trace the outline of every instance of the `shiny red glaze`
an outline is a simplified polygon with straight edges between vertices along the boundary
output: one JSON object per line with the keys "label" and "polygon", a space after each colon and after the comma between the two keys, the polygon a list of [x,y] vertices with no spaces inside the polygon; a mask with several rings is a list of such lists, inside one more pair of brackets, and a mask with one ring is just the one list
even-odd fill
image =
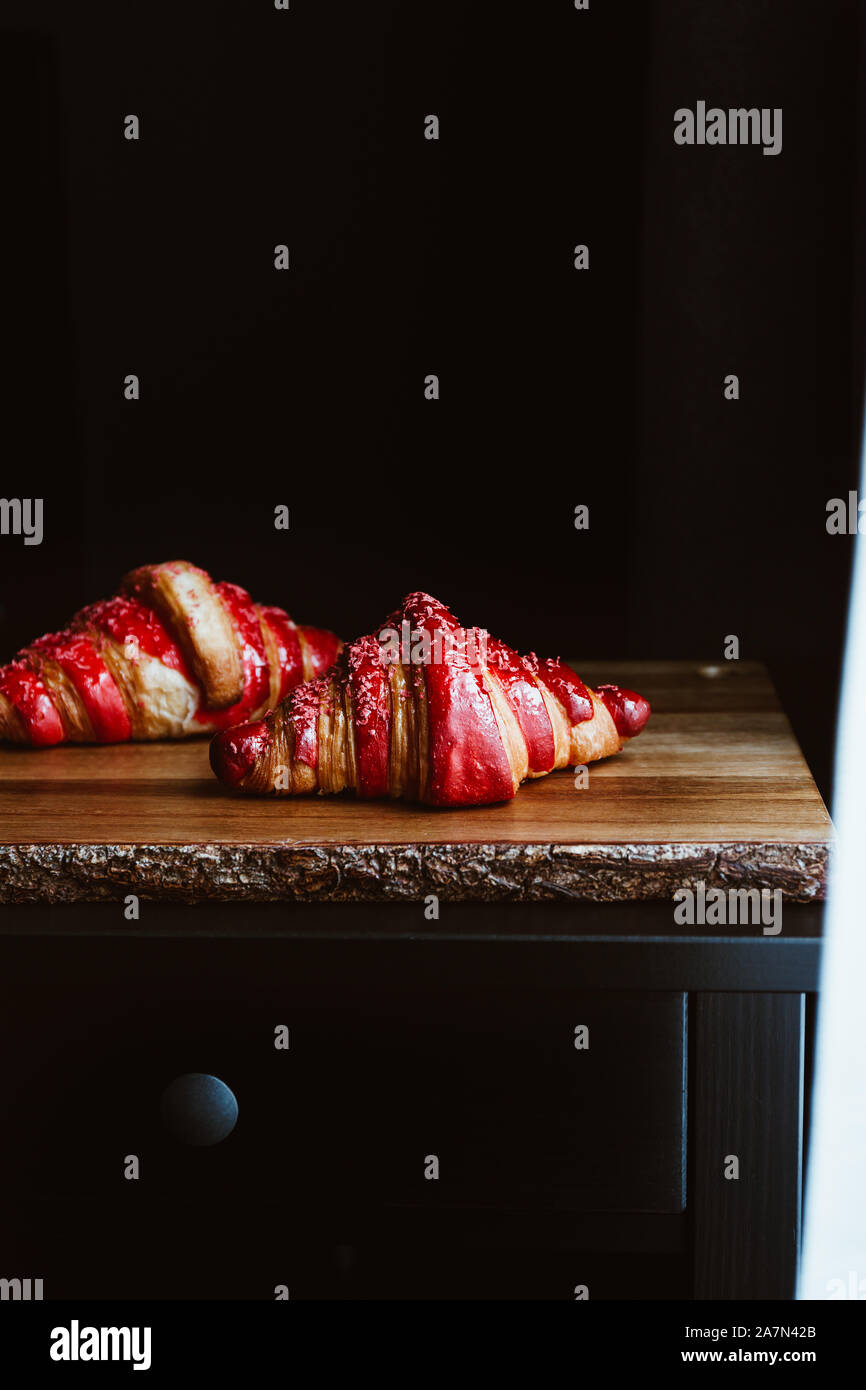
{"label": "shiny red glaze", "polygon": [[545,702],[534,676],[532,664],[499,640],[487,638],[488,665],[499,678],[526,742],[529,761],[529,770],[536,773],[549,772],[555,764],[555,736]]}
{"label": "shiny red glaze", "polygon": [[313,675],[317,676],[324,673],[334,664],[341,646],[340,639],[332,632],[312,627],[300,626],[299,630],[307,644],[311,661],[313,665]]}
{"label": "shiny red glaze", "polygon": [[330,682],[321,677],[297,687],[288,698],[289,703],[288,707],[295,734],[295,760],[300,761],[313,768],[317,767],[318,757],[318,732],[321,696],[330,688]]}
{"label": "shiny red glaze", "polygon": [[643,697],[635,692],[610,684],[597,686],[596,693],[603,702],[611,715],[618,733],[622,737],[631,738],[637,736],[642,730],[650,717],[651,709],[649,702]]}
{"label": "shiny red glaze", "polygon": [[24,656],[31,652],[57,663],[73,684],[91,723],[96,740],[102,742],[127,741],[131,735],[131,723],[118,687],[89,634],[67,631],[41,637],[25,650]]}
{"label": "shiny red glaze", "polygon": [[225,729],[241,723],[250,713],[268,703],[270,690],[269,665],[256,605],[245,590],[231,583],[218,583],[213,587],[230,612],[243,644],[242,655],[244,686],[240,699],[232,706],[224,710],[213,711],[202,701],[194,717],[199,722]]}
{"label": "shiny red glaze", "polygon": [[40,676],[22,661],[15,661],[0,670],[0,691],[11,703],[20,717],[30,742],[37,747],[51,746],[63,741],[65,737],[64,727],[52,698]]}
{"label": "shiny red glaze", "polygon": [[354,717],[356,758],[358,771],[358,795],[364,798],[384,796],[388,794],[391,723],[390,684],[388,670],[382,660],[382,647],[373,635],[352,642],[347,655],[348,678]]}
{"label": "shiny red glaze", "polygon": [[[484,804],[513,798],[514,790],[511,769],[490,698],[483,684],[482,673],[461,650],[445,648],[443,661],[430,660],[424,664],[428,706],[430,766],[429,802],[439,805],[463,805]],[[433,635],[438,627],[458,632],[456,620],[441,604],[425,595],[411,595],[403,610],[417,629],[425,629]]]}
{"label": "shiny red glaze", "polygon": [[73,627],[94,626],[109,636],[123,648],[131,641],[146,655],[155,658],[167,667],[177,671],[192,684],[196,683],[179,647],[154,610],[134,597],[119,596],[90,605],[77,614],[73,622]]}
{"label": "shiny red glaze", "polygon": [[[404,620],[411,629],[413,651],[419,634],[427,633],[431,642],[422,664],[406,674],[423,682],[428,714],[430,781],[423,798],[439,806],[467,806],[511,799],[514,793],[511,769],[491,699],[484,685],[485,668],[496,674],[520,724],[529,751],[530,771],[547,772],[554,764],[554,735],[539,683],[559,701],[573,726],[593,717],[594,707],[589,691],[572,669],[557,659],[523,658],[502,643],[486,637],[486,660],[479,663],[478,630],[463,630],[447,609],[427,594],[415,593],[385,622],[402,640]],[[387,794],[390,744],[390,680],[382,660],[379,634],[355,641],[337,664],[336,674],[298,687],[288,697],[285,708],[295,733],[294,758],[316,768],[320,704],[330,697],[332,680],[348,682],[352,698],[361,797]],[[258,761],[268,754],[272,733],[266,720],[222,733],[212,744],[211,760],[215,771],[230,787],[240,785]],[[650,714],[648,702],[633,692],[603,685],[597,692],[609,710],[622,737],[632,737],[641,730]]]}
{"label": "shiny red glaze", "polygon": [[264,719],[230,729],[216,735],[210,743],[210,764],[215,773],[228,787],[237,788],[254,766],[259,758],[266,754],[272,736],[270,727]]}
{"label": "shiny red glaze", "polygon": [[399,633],[402,620],[407,620],[414,629],[433,632],[436,627],[455,633],[460,632],[460,625],[458,621],[447,607],[427,593],[417,591],[407,596],[402,606],[391,614],[379,630],[386,627],[392,627]]}
{"label": "shiny red glaze", "polygon": [[594,711],[591,698],[587,688],[574,671],[559,659],[548,658],[541,660],[536,659],[538,676],[547,688],[561,703],[572,726],[592,719]]}
{"label": "shiny red glaze", "polygon": [[[28,651],[57,661],[75,687],[99,741],[124,741],[131,737],[131,725],[119,690],[101,655],[101,633],[119,646],[127,660],[135,660],[132,643],[144,656],[154,658],[199,689],[199,683],[184,658],[181,648],[150,604],[133,595],[144,592],[145,580],[133,581],[132,591],[82,608],[66,631],[38,639],[12,665],[0,669],[0,688],[16,709],[31,743],[41,746],[62,742],[67,737],[50,691],[27,660]],[[209,711],[201,694],[195,717],[201,724],[230,728],[270,702],[270,668],[259,613],[275,638],[280,676],[279,700],[305,679],[299,631],[308,645],[311,664],[316,675],[333,665],[341,645],[334,633],[315,628],[297,629],[282,609],[274,607],[258,609],[244,589],[225,583],[213,586],[228,609],[242,641],[243,694],[230,710]],[[316,761],[307,732],[301,741],[307,761]]]}
{"label": "shiny red glaze", "polygon": [[276,641],[280,674],[280,685],[278,701],[282,699],[303,680],[303,662],[298,632],[294,624],[284,611],[276,607],[260,607],[260,614],[268,626]]}

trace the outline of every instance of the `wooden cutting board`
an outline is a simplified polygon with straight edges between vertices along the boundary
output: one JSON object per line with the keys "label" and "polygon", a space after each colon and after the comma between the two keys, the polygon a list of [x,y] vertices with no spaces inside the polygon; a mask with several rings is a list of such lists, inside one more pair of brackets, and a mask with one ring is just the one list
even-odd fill
{"label": "wooden cutting board", "polygon": [[524,785],[511,803],[465,810],[432,810],[394,802],[357,802],[347,797],[282,799],[230,797],[210,774],[207,740],[95,747],[68,746],[46,751],[0,748],[0,901],[121,900],[125,892],[176,900],[421,900],[431,892],[452,899],[668,899],[676,887],[699,881],[730,887],[780,887],[791,902],[824,897],[831,822],[764,668],[756,663],[574,663],[590,686],[606,679],[642,691],[654,707],[649,727],[618,757],[590,766],[588,788],[580,790],[567,770]]}

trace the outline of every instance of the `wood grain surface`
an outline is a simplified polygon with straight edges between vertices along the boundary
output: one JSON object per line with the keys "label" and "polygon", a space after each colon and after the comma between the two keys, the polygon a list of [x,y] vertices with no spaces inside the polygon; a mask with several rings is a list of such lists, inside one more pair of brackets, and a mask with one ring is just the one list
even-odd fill
{"label": "wood grain surface", "polygon": [[249,798],[228,795],[209,772],[207,740],[100,747],[69,746],[43,751],[0,748],[0,901],[65,901],[119,898],[125,890],[174,900],[243,899],[383,900],[417,898],[427,893],[467,899],[566,898],[601,900],[669,897],[674,888],[698,880],[730,886],[779,887],[794,902],[823,897],[832,827],[823,803],[765,672],[758,663],[574,663],[588,684],[612,680],[648,695],[654,711],[646,731],[618,757],[590,766],[588,789],[578,791],[568,770],[522,786],[513,802],[466,810],[433,810],[396,802],[357,802],[349,797]]}

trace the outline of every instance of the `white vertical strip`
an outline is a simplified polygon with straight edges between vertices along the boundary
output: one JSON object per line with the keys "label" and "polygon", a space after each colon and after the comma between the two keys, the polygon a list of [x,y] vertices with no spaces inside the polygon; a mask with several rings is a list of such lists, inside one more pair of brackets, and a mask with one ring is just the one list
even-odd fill
{"label": "white vertical strip", "polygon": [[[838,834],[838,847],[829,887],[819,1002],[813,1121],[807,1177],[803,1254],[797,1297],[808,1299],[866,1298],[866,537],[857,536],[836,749],[834,819]],[[866,497],[866,450],[863,452],[860,498]]]}

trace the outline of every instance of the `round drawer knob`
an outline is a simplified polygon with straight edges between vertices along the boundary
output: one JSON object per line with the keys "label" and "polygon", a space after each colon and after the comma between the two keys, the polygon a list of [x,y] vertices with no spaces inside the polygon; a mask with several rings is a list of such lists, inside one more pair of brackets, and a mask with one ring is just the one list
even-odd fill
{"label": "round drawer knob", "polygon": [[181,1143],[198,1146],[209,1146],[221,1142],[232,1132],[237,1121],[238,1107],[236,1097],[228,1086],[213,1075],[198,1073],[188,1073],[178,1077],[162,1092],[161,1115],[166,1128]]}

